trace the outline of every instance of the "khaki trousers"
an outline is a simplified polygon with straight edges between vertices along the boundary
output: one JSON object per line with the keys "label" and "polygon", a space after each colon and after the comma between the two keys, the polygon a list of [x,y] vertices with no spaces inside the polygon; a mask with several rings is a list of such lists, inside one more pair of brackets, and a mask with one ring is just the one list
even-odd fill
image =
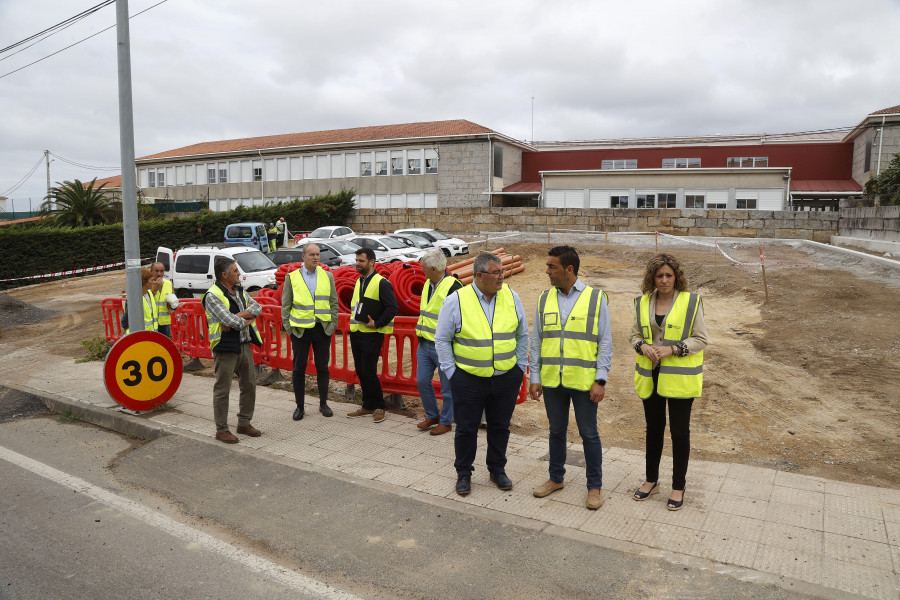
{"label": "khaki trousers", "polygon": [[214,352],[214,361],[215,382],[213,390],[213,400],[214,418],[217,432],[228,431],[228,420],[229,398],[233,375],[238,375],[240,393],[239,398],[239,411],[237,415],[239,426],[250,424],[253,415],[255,404],[255,386],[254,365],[250,342],[242,342],[241,347],[241,353],[237,354],[229,352]]}

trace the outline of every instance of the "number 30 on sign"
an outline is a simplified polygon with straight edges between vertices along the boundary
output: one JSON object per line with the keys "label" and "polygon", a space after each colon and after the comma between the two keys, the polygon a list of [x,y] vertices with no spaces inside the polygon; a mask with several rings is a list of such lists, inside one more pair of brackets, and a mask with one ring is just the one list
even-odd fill
{"label": "number 30 on sign", "polygon": [[104,381],[108,392],[117,403],[126,408],[137,411],[147,411],[170,400],[179,387],[182,377],[182,362],[178,349],[170,339],[160,333],[152,331],[138,331],[121,338],[112,348],[107,356],[104,367]]}

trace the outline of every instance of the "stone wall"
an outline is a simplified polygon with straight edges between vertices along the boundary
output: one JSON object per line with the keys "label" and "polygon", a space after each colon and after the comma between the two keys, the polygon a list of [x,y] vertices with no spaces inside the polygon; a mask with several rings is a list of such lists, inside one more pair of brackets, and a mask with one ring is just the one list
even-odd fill
{"label": "stone wall", "polygon": [[439,145],[438,196],[438,201],[441,207],[480,207],[488,205],[488,197],[482,193],[489,189],[489,170],[490,160],[487,141],[461,143],[448,143]]}
{"label": "stone wall", "polygon": [[498,232],[507,230],[545,232],[548,227],[574,230],[636,232],[656,231],[677,235],[806,239],[827,243],[838,231],[839,214],[835,212],[808,212],[702,209],[598,209],[495,207],[484,208],[387,209],[383,210],[361,209],[352,213],[349,224],[354,230],[368,232],[385,230],[390,231],[406,227],[428,227],[455,234],[470,234],[485,231]]}
{"label": "stone wall", "polygon": [[900,242],[900,206],[883,206],[879,207],[845,208],[840,210],[839,236],[894,242]]}

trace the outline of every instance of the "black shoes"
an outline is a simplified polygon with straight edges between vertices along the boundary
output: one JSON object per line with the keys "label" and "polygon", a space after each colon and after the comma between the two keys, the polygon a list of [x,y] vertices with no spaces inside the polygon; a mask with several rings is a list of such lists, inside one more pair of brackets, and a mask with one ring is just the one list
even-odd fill
{"label": "black shoes", "polygon": [[642,501],[647,499],[651,495],[655,494],[659,492],[659,485],[658,481],[654,482],[650,490],[646,492],[644,492],[639,488],[634,492],[633,496],[634,500],[638,501]]}
{"label": "black shoes", "polygon": [[333,416],[333,412],[331,408],[326,404],[328,403],[321,403],[320,406],[320,410],[319,408],[321,414],[326,417],[331,417]]}
{"label": "black shoes", "polygon": [[302,420],[304,417],[304,407],[302,406],[297,406],[297,407],[293,414],[293,420],[296,421]]}
{"label": "black shoes", "polygon": [[490,475],[490,480],[494,482],[500,490],[506,491],[511,490],[513,486],[513,484],[509,477],[503,472],[493,473],[493,471]]}
{"label": "black shoes", "polygon": [[471,491],[471,475],[459,475],[456,485],[456,491],[458,495],[464,496],[468,495]]}
{"label": "black shoes", "polygon": [[667,501],[667,510],[671,511],[675,511],[679,510],[683,507],[684,503],[684,490],[680,490],[682,491],[682,501],[675,501],[670,497]]}

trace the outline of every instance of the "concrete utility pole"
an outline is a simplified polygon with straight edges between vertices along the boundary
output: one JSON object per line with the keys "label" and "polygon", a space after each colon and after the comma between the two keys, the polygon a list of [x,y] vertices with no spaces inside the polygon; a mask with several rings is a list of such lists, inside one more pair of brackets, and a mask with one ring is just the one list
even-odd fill
{"label": "concrete utility pole", "polygon": [[51,188],[50,167],[49,150],[44,150],[46,165],[47,194],[46,200],[49,201],[51,197]]}
{"label": "concrete utility pole", "polygon": [[130,51],[129,15],[127,0],[116,0],[117,44],[120,142],[122,182],[122,198],[125,260],[126,266],[126,296],[128,303],[128,323],[130,332],[140,331],[144,330],[142,291],[140,268],[140,253],[136,185]]}

